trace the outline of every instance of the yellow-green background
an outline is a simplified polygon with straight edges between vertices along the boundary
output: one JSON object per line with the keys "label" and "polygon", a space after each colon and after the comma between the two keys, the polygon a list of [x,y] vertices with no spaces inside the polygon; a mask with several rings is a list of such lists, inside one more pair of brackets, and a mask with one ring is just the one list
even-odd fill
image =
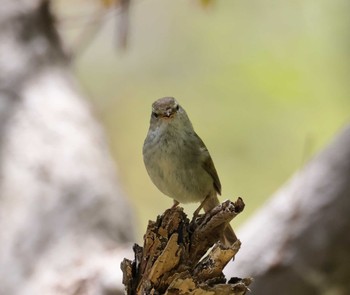
{"label": "yellow-green background", "polygon": [[[289,1],[227,0],[215,1],[208,7],[201,6],[199,1],[177,0],[143,0],[133,2],[130,13],[130,27],[128,48],[124,51],[116,49],[117,29],[115,14],[109,13],[104,18],[104,24],[90,46],[82,46],[88,38],[81,38],[81,29],[85,28],[91,36],[94,30],[94,20],[84,26],[76,16],[93,16],[96,8],[89,10],[87,2],[64,3],[61,15],[60,27],[66,41],[77,53],[74,68],[82,85],[82,89],[95,106],[97,115],[105,126],[122,184],[135,209],[136,222],[140,238],[147,222],[172,204],[171,200],[160,193],[150,181],[143,165],[142,146],[148,128],[151,102],[162,96],[175,96],[187,111],[197,132],[201,136],[211,153],[223,186],[223,199],[242,196],[246,203],[246,211],[237,219],[235,226],[247,218],[306,161],[316,152],[321,149],[348,120],[350,107],[349,87],[350,58],[349,53],[350,23],[349,18],[350,2],[334,0]],[[184,206],[191,213],[195,205]]]}

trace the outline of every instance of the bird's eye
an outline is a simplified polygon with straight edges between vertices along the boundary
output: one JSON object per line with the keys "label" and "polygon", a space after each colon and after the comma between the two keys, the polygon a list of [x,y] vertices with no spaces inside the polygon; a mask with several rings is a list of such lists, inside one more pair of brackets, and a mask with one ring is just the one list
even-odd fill
{"label": "bird's eye", "polygon": [[155,118],[159,117],[157,116],[159,115],[155,112],[152,112],[152,116]]}
{"label": "bird's eye", "polygon": [[178,112],[179,108],[179,105],[176,105],[176,109]]}

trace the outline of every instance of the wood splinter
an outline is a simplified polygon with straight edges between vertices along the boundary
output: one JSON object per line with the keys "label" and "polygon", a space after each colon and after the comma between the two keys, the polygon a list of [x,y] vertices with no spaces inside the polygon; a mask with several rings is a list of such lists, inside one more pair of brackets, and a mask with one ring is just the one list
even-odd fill
{"label": "wood splinter", "polygon": [[238,239],[230,246],[223,245],[219,240],[227,224],[239,213],[244,210],[244,201],[239,197],[236,202],[226,201],[209,212],[189,220],[181,207],[173,207],[167,210],[154,221],[150,221],[144,239],[144,247],[135,244],[133,249],[135,254],[134,262],[126,259],[120,264],[123,272],[123,283],[128,295],[154,294],[179,295],[192,295],[238,294],[243,295],[249,291],[248,287],[253,279],[247,278],[243,279],[233,278],[227,281],[223,273],[224,267],[234,258],[240,247],[241,243]]}

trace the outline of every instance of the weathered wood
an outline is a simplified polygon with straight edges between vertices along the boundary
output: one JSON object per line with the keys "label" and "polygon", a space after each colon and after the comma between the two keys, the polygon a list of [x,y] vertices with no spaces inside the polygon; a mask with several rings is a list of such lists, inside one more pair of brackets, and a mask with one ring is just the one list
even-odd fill
{"label": "weathered wood", "polygon": [[123,273],[123,282],[127,294],[131,295],[138,294],[166,294],[170,295],[193,294],[199,295],[232,294],[244,294],[249,290],[248,286],[251,282],[250,278],[245,279],[233,278],[227,282],[223,272],[224,267],[234,258],[242,243],[238,240],[230,246],[223,245],[219,240],[227,224],[239,213],[244,210],[244,202],[240,197],[236,202],[226,201],[209,212],[189,220],[181,207],[172,208],[167,210],[154,221],[150,221],[144,238],[144,247],[134,246],[135,258],[133,262],[125,258],[121,265]]}

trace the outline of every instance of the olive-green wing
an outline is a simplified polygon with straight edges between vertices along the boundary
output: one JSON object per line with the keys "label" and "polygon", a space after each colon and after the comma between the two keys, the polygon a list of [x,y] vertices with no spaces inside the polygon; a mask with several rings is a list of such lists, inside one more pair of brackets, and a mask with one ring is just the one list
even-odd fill
{"label": "olive-green wing", "polygon": [[208,173],[212,178],[213,180],[214,187],[218,194],[221,194],[221,184],[216,170],[212,159],[207,148],[206,147],[204,143],[199,136],[195,133],[196,138],[197,138],[200,145],[201,158],[203,159],[203,164],[202,162],[203,167]]}

